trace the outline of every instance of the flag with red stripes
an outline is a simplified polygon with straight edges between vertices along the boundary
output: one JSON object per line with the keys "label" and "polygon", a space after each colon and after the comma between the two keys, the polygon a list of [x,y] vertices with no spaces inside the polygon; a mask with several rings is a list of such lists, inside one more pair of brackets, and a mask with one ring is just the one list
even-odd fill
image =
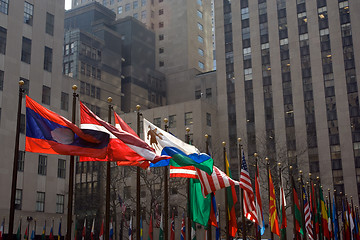
{"label": "flag with red stripes", "polygon": [[244,213],[245,217],[249,220],[256,223],[258,225],[259,225],[256,207],[254,194],[246,162],[244,152],[242,152],[242,161],[240,179],[240,186],[244,191],[244,197],[243,201]]}
{"label": "flag with red stripes", "polygon": [[197,169],[193,166],[175,167],[170,165],[170,178],[178,177],[181,178],[198,178],[197,175],[196,170]]}
{"label": "flag with red stripes", "polygon": [[308,236],[309,240],[313,240],[314,239],[313,230],[313,225],[311,220],[312,218],[312,214],[310,210],[310,206],[308,201],[306,192],[304,184],[302,183],[303,198],[304,204],[304,210],[305,224],[306,232]]}
{"label": "flag with red stripes", "polygon": [[202,189],[203,196],[205,197],[210,193],[223,188],[231,186],[239,185],[238,181],[234,180],[228,176],[223,172],[215,166],[213,166],[213,172],[210,176],[205,172],[201,170],[196,168],[197,176],[200,181]]}

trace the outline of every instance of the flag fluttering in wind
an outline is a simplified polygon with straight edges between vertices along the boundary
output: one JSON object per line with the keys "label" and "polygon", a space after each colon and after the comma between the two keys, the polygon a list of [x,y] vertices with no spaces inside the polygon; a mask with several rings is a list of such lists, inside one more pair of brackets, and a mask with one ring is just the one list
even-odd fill
{"label": "flag fluttering in wind", "polygon": [[162,156],[166,155],[171,157],[171,159],[162,160],[155,164],[150,164],[151,167],[157,167],[166,166],[170,165],[176,167],[193,166],[202,170],[206,172],[211,175],[213,168],[213,159],[207,154],[202,153],[194,146],[186,143],[177,138],[171,134],[159,128],[145,119],[143,119],[143,128],[145,141],[152,147],[154,148],[157,154]]}
{"label": "flag fluttering in wind", "polygon": [[95,223],[95,219],[94,217],[92,224],[92,226],[90,236],[91,240],[94,240],[94,236],[95,232],[94,234]]}
{"label": "flag fluttering in wind", "polygon": [[[29,237],[33,240],[35,239],[35,234],[36,236],[35,232],[36,222],[35,220],[35,223],[33,227],[32,234],[31,232],[31,237]],[[0,238],[0,240],[1,240],[1,239]]]}
{"label": "flag fluttering in wind", "polygon": [[50,230],[49,238],[50,240],[54,240],[53,227],[54,223],[53,225],[53,222]]}
{"label": "flag fluttering in wind", "polygon": [[153,240],[153,218],[152,214],[150,214],[150,218],[149,229],[148,236],[148,240]]}
{"label": "flag fluttering in wind", "polygon": [[307,195],[304,184],[302,183],[303,202],[304,209],[305,227],[307,235],[309,239],[309,240],[313,240],[314,239],[313,230],[313,225],[311,221],[312,217],[312,214],[310,210],[310,206],[308,200]]}
{"label": "flag fluttering in wind", "polygon": [[242,160],[240,178],[240,186],[244,191],[243,190],[244,195],[243,202],[243,209],[245,217],[256,224],[259,225],[257,214],[257,210],[256,207],[254,194],[252,186],[250,177],[247,166],[245,156],[243,151],[242,154]]}
{"label": "flag fluttering in wind", "polygon": [[163,240],[164,238],[163,222],[163,216],[161,212],[161,219],[159,233],[159,240]]}
{"label": "flag fluttering in wind", "polygon": [[196,240],[197,239],[196,236],[196,223],[192,221],[191,232],[191,240]]}
{"label": "flag fluttering in wind", "polygon": [[174,217],[174,213],[173,211],[171,225],[171,229],[170,240],[175,240],[175,222]]}
{"label": "flag fluttering in wind", "polygon": [[51,154],[86,156],[91,156],[101,158],[105,158],[109,141],[109,134],[103,132],[82,130],[65,118],[56,113],[49,110],[39,104],[26,95],[26,144],[25,151],[32,152]]}
{"label": "flag fluttering in wind", "polygon": [[82,240],[85,240],[86,238],[86,217],[84,220],[84,224],[82,232]]}
{"label": "flag fluttering in wind", "polygon": [[169,177],[172,178],[197,178],[196,168],[193,166],[175,167],[170,165],[170,172]]}
{"label": "flag fluttering in wind", "polygon": [[280,213],[281,231],[281,239],[286,239],[286,231],[287,225],[286,208],[286,201],[283,184],[282,179],[281,177],[280,182]]}
{"label": "flag fluttering in wind", "polygon": [[256,201],[256,209],[258,221],[259,224],[258,225],[260,229],[260,234],[263,235],[265,231],[265,225],[263,216],[262,205],[261,194],[260,190],[259,171],[259,167],[257,166],[255,177],[255,183]]}
{"label": "flag fluttering in wind", "polygon": [[109,239],[112,240],[113,240],[114,231],[113,228],[113,223],[111,218],[109,229]]}
{"label": "flag fluttering in wind", "polygon": [[29,238],[28,233],[28,228],[27,226],[24,234],[24,239],[27,240],[28,240],[28,236]]}
{"label": "flag fluttering in wind", "polygon": [[269,192],[270,196],[269,209],[269,221],[271,229],[271,232],[275,233],[276,235],[280,236],[279,224],[278,219],[276,204],[276,200],[275,191],[271,175],[270,168],[269,171]]}
{"label": "flag fluttering in wind", "polygon": [[193,221],[200,224],[204,226],[208,225],[209,218],[211,210],[211,198],[209,197],[204,198],[202,191],[202,187],[200,182],[199,179],[190,179],[190,185],[189,183],[190,189],[190,216],[192,220]]}
{"label": "flag fluttering in wind", "polygon": [[[44,240],[45,240],[46,226],[46,220],[43,227],[42,235],[41,239]],[[76,231],[75,230],[75,232],[76,232]],[[76,238],[75,237],[75,239],[76,239]]]}
{"label": "flag fluttering in wind", "polygon": [[183,213],[182,221],[181,230],[181,240],[186,240],[186,229],[185,218],[185,214]]}
{"label": "flag fluttering in wind", "polygon": [[301,212],[300,208],[298,195],[296,190],[295,183],[293,177],[291,177],[292,184],[293,198],[293,205],[295,217],[295,222],[294,224],[296,233],[301,233],[303,236],[304,234],[304,232],[302,226],[302,221]]}
{"label": "flag fluttering in wind", "polygon": [[99,235],[99,240],[103,240],[104,238],[104,220],[102,220],[102,222]]}
{"label": "flag fluttering in wind", "polygon": [[131,215],[130,220],[128,234],[128,239],[131,240],[132,240],[133,231],[132,226],[132,221],[133,223],[132,217]]}
{"label": "flag fluttering in wind", "polygon": [[216,218],[217,222],[216,231],[215,235],[216,234],[215,238],[216,240],[220,240],[220,232],[219,217],[219,208],[216,212]]}
{"label": "flag fluttering in wind", "polygon": [[18,227],[16,236],[17,240],[20,240],[21,238],[21,218],[19,221],[19,226]]}
{"label": "flag fluttering in wind", "polygon": [[339,240],[338,235],[339,230],[338,227],[338,219],[336,205],[335,198],[333,195],[333,206],[332,219],[334,226],[334,238],[335,240]]}
{"label": "flag fluttering in wind", "polygon": [[330,233],[328,227],[328,216],[326,204],[324,200],[322,189],[320,186],[319,190],[320,198],[321,210],[322,224],[322,228],[324,236],[325,237],[329,239],[330,237]]}
{"label": "flag fluttering in wind", "polygon": [[343,235],[343,239],[350,239],[351,237],[349,222],[347,210],[347,208],[344,201],[343,202],[343,206],[342,217],[342,221],[344,226]]}
{"label": "flag fluttering in wind", "polygon": [[0,227],[0,240],[3,240],[4,230],[5,219],[4,218]]}
{"label": "flag fluttering in wind", "polygon": [[58,234],[58,240],[61,240],[62,235],[61,234],[61,223],[62,225],[61,219],[59,223]]}
{"label": "flag fluttering in wind", "polygon": [[[228,208],[227,210],[229,214],[229,224],[228,229],[229,227],[229,232],[230,236],[235,237],[235,236],[237,232],[237,220],[235,210],[235,205],[237,201],[238,201],[236,192],[235,187],[234,185],[230,185],[232,186],[226,188],[227,200]],[[225,154],[225,165],[226,175],[232,178],[231,172],[230,170],[230,166],[228,161],[226,151]]]}

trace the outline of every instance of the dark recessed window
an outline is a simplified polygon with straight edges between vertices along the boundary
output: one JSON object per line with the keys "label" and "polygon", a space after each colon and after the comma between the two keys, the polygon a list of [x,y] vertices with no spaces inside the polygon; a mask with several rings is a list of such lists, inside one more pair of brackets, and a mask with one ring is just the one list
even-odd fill
{"label": "dark recessed window", "polygon": [[42,103],[47,104],[45,105],[50,105],[50,104],[51,88],[43,85],[42,98]]}
{"label": "dark recessed window", "polygon": [[159,41],[165,40],[164,39],[164,34],[160,34],[159,37]]}
{"label": "dark recessed window", "polygon": [[54,15],[53,15],[49,13],[47,13],[46,16],[46,33],[53,36],[54,26]]}
{"label": "dark recessed window", "polygon": [[26,23],[30,25],[34,24],[33,23],[33,16],[34,6],[31,4],[27,2],[25,2],[24,5],[24,23]]}
{"label": "dark recessed window", "polygon": [[45,71],[51,72],[52,70],[52,64],[53,50],[51,48],[45,47],[44,58],[44,70],[47,70]]}
{"label": "dark recessed window", "polygon": [[8,13],[9,0],[0,0],[0,12],[5,14],[9,14]]}
{"label": "dark recessed window", "polygon": [[26,63],[30,64],[31,60],[31,42],[33,42],[29,39],[24,37],[22,39],[22,46],[21,61]]}
{"label": "dark recessed window", "polygon": [[[4,27],[0,27],[0,54],[5,54],[6,50],[6,46],[7,34],[7,29],[3,28]],[[0,7],[1,9],[1,5],[0,3]]]}

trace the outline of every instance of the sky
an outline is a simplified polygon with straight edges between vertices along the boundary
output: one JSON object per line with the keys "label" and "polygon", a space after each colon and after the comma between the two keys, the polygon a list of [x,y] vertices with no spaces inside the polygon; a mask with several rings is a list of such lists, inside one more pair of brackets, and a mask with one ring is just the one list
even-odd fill
{"label": "sky", "polygon": [[70,9],[71,5],[71,0],[65,0],[65,8],[66,10]]}

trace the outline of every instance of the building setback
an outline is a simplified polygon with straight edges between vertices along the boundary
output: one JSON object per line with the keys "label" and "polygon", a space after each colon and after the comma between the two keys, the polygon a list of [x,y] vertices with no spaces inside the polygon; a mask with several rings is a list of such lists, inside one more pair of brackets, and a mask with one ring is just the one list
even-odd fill
{"label": "building setback", "polygon": [[[0,208],[0,216],[5,218],[5,234],[8,230],[11,184],[14,153],[16,122],[19,86],[19,80],[24,80],[25,93],[42,105],[64,116],[69,118],[69,102],[72,83],[70,79],[62,79],[62,52],[64,28],[64,1],[52,0],[26,1],[18,0],[16,1],[1,1],[0,14],[0,133],[1,144],[0,149],[2,155],[0,170],[1,187]],[[27,221],[31,216],[30,228],[34,227],[34,219],[36,219],[36,231],[38,235],[42,230],[47,219],[46,235],[49,235],[51,224],[54,219],[54,228],[58,228],[58,224],[62,218],[62,225],[66,226],[66,215],[68,180],[68,172],[69,162],[67,156],[41,154],[25,152],[25,98],[23,98],[22,105],[20,147],[18,166],[18,175],[16,188],[14,233],[18,228],[19,222],[22,221],[21,233],[25,232]],[[62,235],[65,235],[65,227],[62,227]]]}
{"label": "building setback", "polygon": [[[225,127],[220,133],[222,139],[229,139],[232,148],[236,147],[236,140],[239,136],[244,139],[246,153],[252,161],[254,152],[263,153],[261,157],[269,157],[274,164],[282,157],[297,170],[302,170],[306,179],[311,172],[314,179],[319,176],[324,189],[336,189],[338,194],[353,196],[356,205],[358,204],[360,173],[360,138],[359,86],[359,65],[360,49],[355,43],[359,40],[360,28],[356,23],[359,19],[360,4],[356,1],[299,0],[295,1],[281,0],[235,1],[225,0],[215,2],[217,72],[218,92],[218,122]],[[233,162],[236,157],[231,150],[230,155]]]}

